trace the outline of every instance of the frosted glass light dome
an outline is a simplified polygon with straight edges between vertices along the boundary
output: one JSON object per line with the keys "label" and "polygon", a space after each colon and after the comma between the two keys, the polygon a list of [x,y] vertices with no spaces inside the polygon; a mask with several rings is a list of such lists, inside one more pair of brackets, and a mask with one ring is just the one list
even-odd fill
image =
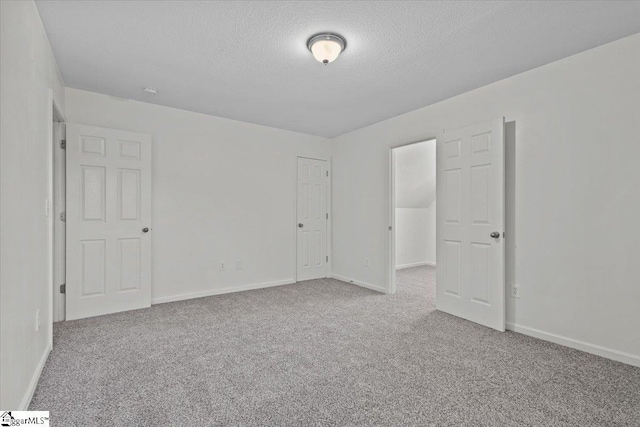
{"label": "frosted glass light dome", "polygon": [[308,48],[312,53],[316,60],[317,60],[325,65],[334,61],[346,47],[346,42],[344,38],[336,34],[328,33],[321,33],[313,36],[308,40],[307,45]]}

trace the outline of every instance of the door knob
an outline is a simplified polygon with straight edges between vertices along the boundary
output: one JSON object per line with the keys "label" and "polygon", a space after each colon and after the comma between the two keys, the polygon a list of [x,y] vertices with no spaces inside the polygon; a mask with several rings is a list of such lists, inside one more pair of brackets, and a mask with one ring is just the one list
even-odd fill
{"label": "door knob", "polygon": [[490,237],[494,238],[498,238],[500,237],[500,233],[496,231],[495,231],[491,233],[490,232]]}
{"label": "door knob", "polygon": [[303,228],[303,224],[301,223],[299,223],[298,226],[299,228]]}
{"label": "door knob", "polygon": [[146,227],[142,229],[143,234],[144,233],[147,233],[149,230],[150,229]]}

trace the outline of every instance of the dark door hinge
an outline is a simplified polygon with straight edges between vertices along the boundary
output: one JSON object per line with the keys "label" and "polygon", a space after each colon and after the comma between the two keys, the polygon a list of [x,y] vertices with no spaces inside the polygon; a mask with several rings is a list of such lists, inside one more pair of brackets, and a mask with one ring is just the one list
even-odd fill
{"label": "dark door hinge", "polygon": [[66,284],[61,284],[60,287],[60,293],[65,294],[66,292]]}
{"label": "dark door hinge", "polygon": [[60,214],[60,221],[65,222],[66,222],[66,211],[61,213]]}
{"label": "dark door hinge", "polygon": [[64,150],[65,148],[66,150],[66,140],[61,140],[60,143],[60,148]]}

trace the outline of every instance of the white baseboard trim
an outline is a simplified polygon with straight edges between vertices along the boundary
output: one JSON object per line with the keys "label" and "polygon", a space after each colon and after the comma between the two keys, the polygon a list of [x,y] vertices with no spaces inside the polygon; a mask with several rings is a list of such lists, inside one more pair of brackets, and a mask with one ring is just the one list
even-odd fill
{"label": "white baseboard trim", "polygon": [[51,347],[47,346],[47,347],[43,353],[30,381],[27,389],[18,409],[18,410],[23,411],[27,411],[32,399],[45,364],[51,351]]}
{"label": "white baseboard trim", "polygon": [[330,277],[335,279],[341,281],[352,284],[372,290],[382,293],[387,293],[386,289],[379,286],[360,281],[342,276],[334,274],[333,273]]}
{"label": "white baseboard trim", "polygon": [[404,269],[409,268],[421,266],[431,266],[435,267],[437,265],[433,262],[425,261],[424,262],[420,262],[404,264],[396,265],[396,270]]}
{"label": "white baseboard trim", "polygon": [[524,326],[509,322],[506,322],[506,329],[536,338],[544,340],[606,358],[631,365],[640,367],[640,356],[624,352],[581,341],[555,334]]}
{"label": "white baseboard trim", "polygon": [[287,279],[285,280],[241,285],[216,289],[205,291],[188,293],[164,297],[152,298],[151,305],[204,297],[231,293],[243,291],[259,289],[285,285],[297,283],[294,279]]}

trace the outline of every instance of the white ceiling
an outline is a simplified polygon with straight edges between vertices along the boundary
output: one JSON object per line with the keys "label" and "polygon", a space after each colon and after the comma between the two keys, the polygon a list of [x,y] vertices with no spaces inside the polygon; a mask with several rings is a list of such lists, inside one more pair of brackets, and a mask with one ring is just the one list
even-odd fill
{"label": "white ceiling", "polygon": [[[333,137],[415,109],[640,31],[640,2],[610,1],[496,2],[300,2],[92,1],[40,1],[36,3],[67,86],[285,129],[329,137]],[[307,37],[322,31],[338,32],[347,38],[347,49],[334,63],[325,66],[315,61],[306,48]],[[144,86],[156,87],[159,93],[155,97],[141,93]]]}

